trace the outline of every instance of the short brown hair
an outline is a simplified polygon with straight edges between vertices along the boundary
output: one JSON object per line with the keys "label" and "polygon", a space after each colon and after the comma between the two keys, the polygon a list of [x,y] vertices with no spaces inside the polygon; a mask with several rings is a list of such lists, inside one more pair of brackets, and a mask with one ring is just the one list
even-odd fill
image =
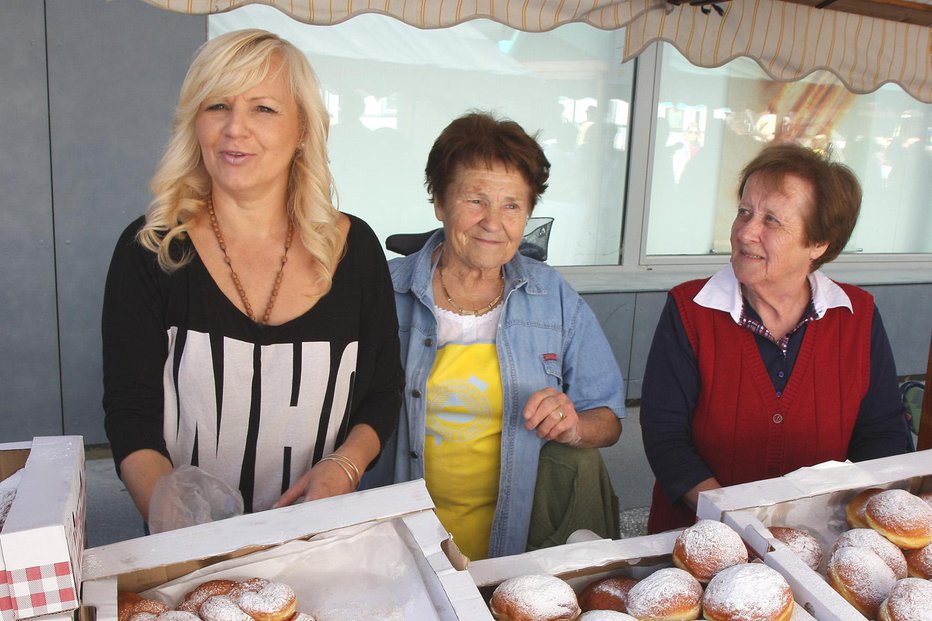
{"label": "short brown hair", "polygon": [[812,262],[811,272],[833,260],[839,255],[849,240],[858,218],[862,199],[862,190],[857,178],[850,168],[838,162],[831,161],[827,156],[795,143],[774,143],[766,147],[742,170],[738,192],[740,198],[750,177],[755,174],[771,188],[780,189],[787,175],[794,175],[806,181],[812,189],[813,203],[805,219],[805,234],[808,245],[826,243],[828,247],[822,256]]}
{"label": "short brown hair", "polygon": [[425,185],[433,203],[434,196],[444,197],[459,168],[482,164],[489,166],[499,163],[519,172],[531,188],[531,206],[532,210],[546,189],[549,176],[550,164],[535,137],[529,136],[518,123],[508,119],[498,119],[488,113],[475,111],[458,118],[449,124],[435,141],[430,151],[425,169]]}

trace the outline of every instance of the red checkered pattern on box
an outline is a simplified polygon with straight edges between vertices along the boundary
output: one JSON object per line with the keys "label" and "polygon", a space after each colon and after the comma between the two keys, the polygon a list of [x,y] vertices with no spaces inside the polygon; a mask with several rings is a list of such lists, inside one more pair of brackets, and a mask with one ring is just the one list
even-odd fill
{"label": "red checkered pattern on box", "polygon": [[15,613],[13,603],[10,595],[7,572],[0,568],[0,620],[5,621],[12,621],[15,617]]}
{"label": "red checkered pattern on box", "polygon": [[75,608],[79,606],[70,562],[59,562],[52,564],[10,570],[6,572],[9,585],[9,596],[17,618],[25,618]]}

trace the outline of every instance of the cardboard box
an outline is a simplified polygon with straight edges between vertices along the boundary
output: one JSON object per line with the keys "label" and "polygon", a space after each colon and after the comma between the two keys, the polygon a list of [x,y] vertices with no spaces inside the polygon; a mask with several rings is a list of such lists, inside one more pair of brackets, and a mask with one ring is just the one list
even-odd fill
{"label": "cardboard box", "polygon": [[79,436],[37,437],[30,442],[0,445],[0,478],[5,479],[23,467],[16,494],[0,536],[0,573],[4,577],[0,589],[0,616],[6,621],[70,611],[77,608],[84,548],[86,483],[83,438]]}
{"label": "cardboard box", "polygon": [[[915,493],[932,491],[932,450],[855,463],[830,462],[799,470],[781,477],[700,493],[697,514],[700,518],[720,520],[737,530],[753,550],[763,557],[765,562],[781,571],[807,607],[820,621],[865,621],[863,617],[829,585],[824,576],[825,563],[829,560],[832,545],[841,533],[848,530],[844,509],[849,500],[861,490],[868,487],[905,489]],[[819,572],[815,572],[801,561],[770,533],[767,526],[783,526],[806,529],[818,538],[823,551],[823,563]]]}
{"label": "cardboard box", "polygon": [[[661,568],[673,566],[672,553],[675,541],[681,530],[654,535],[618,540],[605,539],[567,544],[506,557],[471,562],[468,569],[478,587],[489,597],[497,584],[507,579],[528,574],[547,574],[559,577],[569,583],[577,593],[596,580],[613,575],[618,575],[641,579]],[[794,607],[793,621],[815,621],[813,617],[800,604]]]}
{"label": "cardboard box", "polygon": [[[85,553],[83,605],[96,607],[96,621],[115,621],[117,590],[157,593],[172,606],[188,588],[212,577],[256,575],[278,580],[281,570],[295,573],[285,581],[298,592],[299,610],[313,613],[324,598],[349,600],[386,595],[386,608],[399,605],[394,598],[419,597],[440,621],[493,619],[465,567],[467,561],[457,549],[437,518],[423,480],[419,480],[242,516],[89,549]],[[316,597],[302,597],[302,591],[311,591]]]}

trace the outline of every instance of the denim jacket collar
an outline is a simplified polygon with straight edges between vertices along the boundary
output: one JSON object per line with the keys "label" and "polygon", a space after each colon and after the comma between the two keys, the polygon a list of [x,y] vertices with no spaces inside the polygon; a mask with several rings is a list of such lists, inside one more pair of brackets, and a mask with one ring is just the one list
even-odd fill
{"label": "denim jacket collar", "polygon": [[[445,240],[444,232],[441,228],[429,238],[421,251],[417,253],[414,261],[407,261],[393,273],[394,289],[396,293],[403,294],[410,292],[422,303],[433,309],[434,301],[432,282],[433,276],[433,253]],[[530,295],[547,295],[547,289],[543,282],[532,278],[533,264],[518,252],[504,267],[506,290],[508,291],[526,286],[526,292]]]}

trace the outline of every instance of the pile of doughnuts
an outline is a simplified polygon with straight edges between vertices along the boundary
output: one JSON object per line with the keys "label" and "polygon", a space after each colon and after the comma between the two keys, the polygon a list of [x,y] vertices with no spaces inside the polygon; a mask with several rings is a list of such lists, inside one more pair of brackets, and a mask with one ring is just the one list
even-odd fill
{"label": "pile of doughnuts", "polygon": [[159,600],[147,599],[134,592],[120,591],[118,595],[118,621],[315,621],[311,615],[296,611],[297,602],[293,589],[284,583],[267,580],[263,578],[252,577],[242,580],[212,580],[202,583],[185,595],[175,608]]}
{"label": "pile of doughnuts", "polygon": [[521,576],[504,581],[493,592],[490,604],[493,616],[500,621],[586,621],[637,620],[692,621],[703,617],[715,621],[785,621],[791,617],[795,606],[791,589],[781,574],[763,564],[750,564],[743,540],[725,524],[708,520],[701,520],[677,535],[673,552],[674,567],[662,568],[639,580],[622,576],[611,576],[591,582],[576,595],[572,587],[558,577],[546,575]]}
{"label": "pile of doughnuts", "polygon": [[[858,492],[845,506],[845,517],[850,529],[842,533],[832,546],[832,553],[826,568],[826,575],[832,587],[859,612],[869,619],[918,619],[927,617],[908,616],[912,613],[908,600],[916,597],[917,590],[928,589],[926,585],[918,586],[911,580],[928,581],[932,576],[932,506],[927,499],[901,489],[868,488]],[[932,604],[926,603],[927,608],[932,616]],[[903,617],[900,610],[910,613]]]}

